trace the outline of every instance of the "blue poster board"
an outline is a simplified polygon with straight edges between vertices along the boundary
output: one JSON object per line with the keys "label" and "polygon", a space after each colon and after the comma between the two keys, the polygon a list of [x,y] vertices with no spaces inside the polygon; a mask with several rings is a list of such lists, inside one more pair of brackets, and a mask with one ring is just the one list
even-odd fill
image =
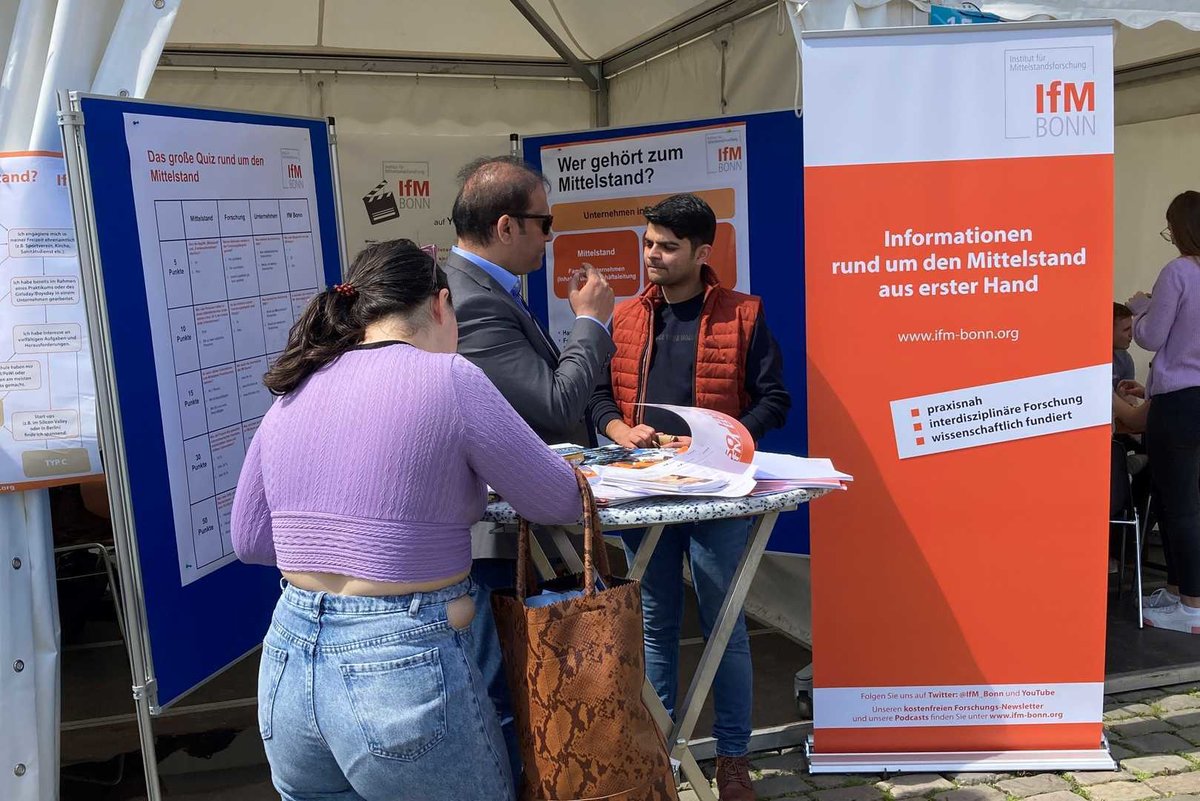
{"label": "blue poster board", "polygon": [[[159,388],[151,334],[151,322],[131,168],[131,149],[127,139],[126,114],[149,118],[241,123],[307,131],[311,161],[318,227],[310,232],[320,244],[321,261],[315,265],[318,287],[338,282],[342,271],[337,225],[337,196],[334,187],[328,122],[324,120],[172,106],[148,102],[86,96],[81,99],[89,181],[92,188],[96,240],[102,269],[118,408],[122,419],[137,555],[141,570],[151,672],[156,682],[155,704],[163,708],[250,652],[262,641],[281,590],[277,569],[231,562],[184,585],[181,576]],[[285,164],[281,180],[297,179],[302,173],[299,167]],[[180,150],[176,142],[162,141],[164,154]]]}
{"label": "blue poster board", "polygon": [[[759,444],[762,450],[808,455],[804,272],[803,148],[801,119],[791,110],[698,120],[527,137],[523,141],[525,160],[540,167],[542,147],[742,123],[746,125],[746,141],[750,255],[750,291],[763,298],[767,322],[783,351],[786,383],[794,402],[785,428],[768,433]],[[771,551],[794,554],[809,553],[807,505],[779,518],[768,547]],[[548,324],[548,300],[545,280],[529,280],[529,303],[544,324]]]}

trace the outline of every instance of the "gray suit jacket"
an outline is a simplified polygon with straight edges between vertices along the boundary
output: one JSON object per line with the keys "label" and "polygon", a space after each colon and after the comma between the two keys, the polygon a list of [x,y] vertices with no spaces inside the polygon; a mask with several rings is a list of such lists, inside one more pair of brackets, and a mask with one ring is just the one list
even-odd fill
{"label": "gray suit jacket", "polygon": [[[568,442],[586,445],[590,442],[587,407],[602,370],[606,370],[615,348],[608,333],[591,320],[577,320],[572,333],[560,352],[517,301],[485,271],[452,251],[445,266],[459,327],[459,353],[481,368],[505,398],[540,437],[549,444]],[[472,557],[516,559],[515,530],[498,529],[487,522],[472,527]],[[550,539],[536,526],[534,531],[546,551],[552,553]]]}
{"label": "gray suit jacket", "polygon": [[567,442],[588,445],[589,437],[586,409],[603,370],[607,368],[615,348],[608,332],[591,320],[579,319],[560,352],[516,300],[487,273],[457,253],[450,253],[445,266],[459,327],[458,352],[480,368],[534,431],[548,444]]}

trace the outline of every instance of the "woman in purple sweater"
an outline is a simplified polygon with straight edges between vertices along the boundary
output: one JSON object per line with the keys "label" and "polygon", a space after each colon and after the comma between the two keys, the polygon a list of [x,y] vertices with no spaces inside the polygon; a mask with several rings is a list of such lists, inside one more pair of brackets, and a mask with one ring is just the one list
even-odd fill
{"label": "woman in purple sweater", "polygon": [[456,355],[457,325],[444,272],[409,240],[370,246],[356,257],[345,282],[315,297],[292,329],[287,348],[267,373],[265,385],[280,398],[267,413],[247,452],[232,512],[233,545],[241,561],[278,566],[285,586],[264,640],[259,677],[259,725],[275,786],[287,801],[336,798],[351,801],[512,799],[513,783],[497,718],[477,668],[469,657],[471,525],[482,517],[488,483],[529,520],[549,525],[577,521],[582,507],[572,468],[539,440],[477,367]]}
{"label": "woman in purple sweater", "polygon": [[1151,296],[1139,291],[1127,304],[1135,314],[1134,339],[1142,348],[1155,352],[1148,384],[1152,398],[1147,419],[1146,437],[1155,490],[1161,509],[1160,527],[1168,557],[1168,587],[1147,599],[1143,622],[1154,627],[1200,635],[1200,193],[1187,191],[1174,198],[1168,208],[1163,236],[1177,248],[1181,256],[1166,265],[1157,278]]}

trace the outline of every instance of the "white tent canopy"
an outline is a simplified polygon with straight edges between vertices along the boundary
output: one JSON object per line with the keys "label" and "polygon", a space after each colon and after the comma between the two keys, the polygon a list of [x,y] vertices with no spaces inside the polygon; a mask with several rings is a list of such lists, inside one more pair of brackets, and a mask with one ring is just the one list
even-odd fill
{"label": "white tent canopy", "polygon": [[[238,46],[387,52],[442,57],[556,60],[559,54],[523,15],[523,8],[538,15],[574,56],[587,61],[604,58],[698,16],[730,4],[722,2],[684,0],[590,3],[579,0],[440,0],[434,4],[423,0],[258,0],[248,3],[237,0],[206,0],[202,3],[183,4],[171,38],[173,43],[205,46],[221,44]],[[753,10],[771,3],[767,2],[734,4]],[[247,25],[247,9],[264,25]]]}
{"label": "white tent canopy", "polygon": [[[344,51],[444,58],[561,61],[558,44],[581,62],[605,62],[677,31],[719,25],[776,4],[776,0],[705,0],[656,0],[652,3],[620,0],[598,3],[573,0],[360,0],[209,0],[183,4],[172,32],[169,50],[232,48],[245,51],[266,48],[307,53]],[[1200,8],[1191,0],[981,0],[978,7],[1015,21],[1041,15],[1062,19],[1111,18],[1131,28],[1142,29],[1167,19],[1190,29],[1200,29]],[[811,19],[809,27],[877,27],[906,6],[925,13],[930,3],[917,0],[787,0],[786,7]],[[536,15],[557,44],[550,43],[527,19],[526,13]]]}
{"label": "white tent canopy", "polygon": [[[220,55],[229,63],[282,64],[285,56],[320,55],[365,59],[367,69],[388,69],[420,66],[420,62],[470,62],[446,69],[464,73],[474,62],[483,73],[501,67],[544,75],[571,75],[569,60],[609,76],[643,59],[755,13],[778,6],[800,16],[808,29],[868,27],[922,22],[930,3],[919,0],[661,0],[652,3],[618,0],[598,4],[573,0],[396,0],[206,0],[202,3],[183,3],[163,63],[202,65]],[[1168,20],[1176,30],[1164,26],[1148,36],[1132,35],[1128,63],[1154,57],[1168,57],[1196,49],[1194,42],[1177,28],[1200,30],[1200,8],[1191,0],[980,0],[979,7],[1008,19],[1021,20],[1040,16],[1058,19],[1111,18],[1137,32]]]}

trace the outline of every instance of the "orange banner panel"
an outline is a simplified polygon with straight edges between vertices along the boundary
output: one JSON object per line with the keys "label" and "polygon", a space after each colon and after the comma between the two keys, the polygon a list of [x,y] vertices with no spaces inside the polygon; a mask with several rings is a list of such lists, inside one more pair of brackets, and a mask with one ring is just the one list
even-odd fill
{"label": "orange banner panel", "polygon": [[[806,169],[806,211],[807,337],[811,452],[833,457],[855,480],[852,490],[812,505],[814,686],[837,688],[968,686],[1102,682],[1104,675],[1109,453],[1110,428],[1101,425],[900,459],[897,438],[909,422],[894,423],[891,401],[1107,364],[1111,357],[1112,155],[813,167]],[[816,744],[825,751],[993,750],[1003,748],[1097,748],[1100,724],[816,729]],[[1066,266],[1001,266],[980,260],[980,252],[1077,254]],[[905,235],[965,231],[976,241],[904,247]],[[1031,241],[981,244],[982,231],[1031,231]],[[939,432],[921,419],[910,424],[917,447]]]}
{"label": "orange banner panel", "polygon": [[722,286],[731,288],[736,287],[738,267],[737,263],[736,230],[732,224],[725,222],[720,222],[717,226],[715,239],[711,255],[707,262],[714,269]]}
{"label": "orange banner panel", "polygon": [[571,275],[586,263],[590,264],[602,273],[617,297],[631,297],[640,291],[639,275],[641,259],[641,245],[639,236],[633,231],[626,230],[576,234],[560,234],[553,240],[554,292],[559,299],[567,299]]}
{"label": "orange banner panel", "polygon": [[[554,217],[554,228],[560,232],[629,227],[645,227],[644,210],[667,198],[671,194],[659,194],[646,196],[615,198],[554,204],[551,210]],[[693,193],[706,201],[712,208],[717,219],[732,219],[735,215],[735,196],[733,188],[697,191]]]}

